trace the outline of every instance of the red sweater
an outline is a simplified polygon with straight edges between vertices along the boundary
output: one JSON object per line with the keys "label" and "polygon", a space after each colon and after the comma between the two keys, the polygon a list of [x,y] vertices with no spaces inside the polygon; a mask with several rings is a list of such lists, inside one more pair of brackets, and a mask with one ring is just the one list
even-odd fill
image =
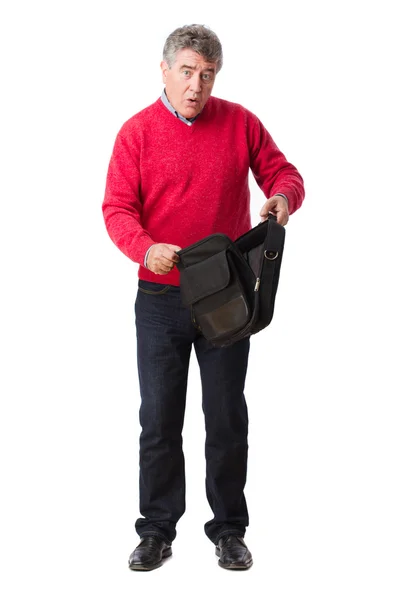
{"label": "red sweater", "polygon": [[109,165],[103,209],[107,231],[118,248],[132,260],[140,264],[139,279],[179,286],[179,272],[176,267],[167,275],[156,275],[142,265],[146,252],[153,243],[169,243],[185,247],[212,233],[226,233],[232,240],[251,229],[248,177],[250,168],[267,199],[279,192],[288,197],[290,214],[300,207],[304,197],[303,179],[293,165],[288,162],[257,117],[242,106],[211,96],[202,112],[191,126],[176,118],[164,105],[160,99],[128,120],[118,133]]}

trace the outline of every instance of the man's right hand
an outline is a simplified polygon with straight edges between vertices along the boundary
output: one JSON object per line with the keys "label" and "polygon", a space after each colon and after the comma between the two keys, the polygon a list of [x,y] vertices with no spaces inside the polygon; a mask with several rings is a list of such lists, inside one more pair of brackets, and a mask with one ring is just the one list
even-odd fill
{"label": "man's right hand", "polygon": [[179,258],[176,253],[178,251],[182,249],[180,247],[172,244],[159,243],[153,245],[150,249],[147,259],[147,268],[154,273],[160,275],[168,274],[173,268],[175,264],[179,262]]}

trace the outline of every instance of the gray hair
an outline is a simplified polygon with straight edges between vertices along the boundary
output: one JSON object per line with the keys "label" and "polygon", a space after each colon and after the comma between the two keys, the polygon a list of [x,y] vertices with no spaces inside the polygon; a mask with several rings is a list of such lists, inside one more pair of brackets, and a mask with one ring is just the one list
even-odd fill
{"label": "gray hair", "polygon": [[207,62],[215,62],[217,66],[217,73],[222,68],[223,58],[222,47],[218,37],[211,29],[203,25],[194,24],[192,25],[186,25],[175,30],[170,34],[166,40],[163,51],[163,58],[170,69],[175,62],[177,52],[187,48],[199,53]]}

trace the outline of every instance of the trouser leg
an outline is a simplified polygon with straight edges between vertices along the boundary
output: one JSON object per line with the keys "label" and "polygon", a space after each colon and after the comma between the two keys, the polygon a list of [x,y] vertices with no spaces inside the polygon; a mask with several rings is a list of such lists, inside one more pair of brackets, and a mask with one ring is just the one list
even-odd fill
{"label": "trouser leg", "polygon": [[223,348],[212,347],[204,338],[200,337],[194,342],[201,374],[206,433],[205,455],[206,459],[206,488],[207,498],[213,513],[213,518],[205,524],[205,533],[215,544],[222,535],[230,533],[243,537],[249,522],[244,490],[247,471],[248,437],[248,417],[244,389],[248,361],[249,339],[242,340],[229,347]]}
{"label": "trouser leg", "polygon": [[141,401],[139,416],[142,429],[140,437],[140,479],[139,484],[141,517],[136,522],[136,531],[142,537],[148,535],[158,535],[171,543],[176,536],[176,524],[185,510],[185,488],[184,457],[182,447],[182,432],[184,417],[189,361],[194,330],[191,324],[189,312],[181,306],[179,288],[169,288],[164,292],[165,286],[143,282],[138,282],[147,292],[139,290],[136,303],[137,354]]}

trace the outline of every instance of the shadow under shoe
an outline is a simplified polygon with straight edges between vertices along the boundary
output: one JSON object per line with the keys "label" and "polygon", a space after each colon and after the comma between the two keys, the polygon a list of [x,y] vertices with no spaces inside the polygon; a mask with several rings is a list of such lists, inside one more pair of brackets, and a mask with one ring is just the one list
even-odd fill
{"label": "shadow under shoe", "polygon": [[250,568],[253,563],[251,552],[250,552],[245,543],[243,538],[231,535],[227,536],[224,536],[219,540],[215,550],[216,554],[219,558],[218,565],[226,569],[237,570],[244,570]]}
{"label": "shadow under shoe", "polygon": [[163,564],[163,559],[164,559],[172,555],[172,548],[163,539],[158,536],[146,536],[140,540],[139,544],[131,554],[128,563],[131,570],[149,571],[159,567]]}

